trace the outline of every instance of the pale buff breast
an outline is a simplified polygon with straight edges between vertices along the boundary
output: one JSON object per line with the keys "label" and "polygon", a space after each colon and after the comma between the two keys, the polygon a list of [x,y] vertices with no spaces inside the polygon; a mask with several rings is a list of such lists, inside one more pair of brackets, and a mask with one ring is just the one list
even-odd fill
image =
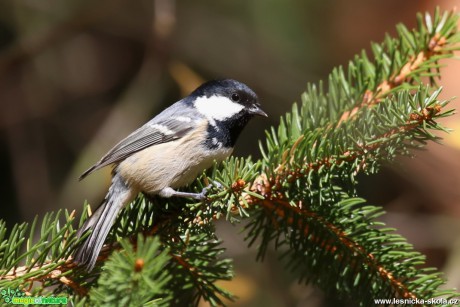
{"label": "pale buff breast", "polygon": [[223,148],[212,152],[212,154],[201,146],[204,140],[202,136],[206,135],[206,124],[201,128],[196,130],[178,140],[171,142],[152,146],[135,153],[120,163],[117,168],[117,171],[131,187],[148,194],[154,194],[166,187],[170,187],[174,189],[181,187],[190,183],[204,170],[212,166],[214,160],[220,162],[229,156],[232,152],[232,148]]}

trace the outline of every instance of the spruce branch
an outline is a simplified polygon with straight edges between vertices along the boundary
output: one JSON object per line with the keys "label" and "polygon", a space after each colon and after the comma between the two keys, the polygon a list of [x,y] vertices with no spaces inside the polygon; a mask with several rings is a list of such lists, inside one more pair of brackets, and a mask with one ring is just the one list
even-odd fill
{"label": "spruce branch", "polygon": [[439,61],[453,57],[455,51],[459,49],[458,42],[457,24],[458,16],[454,11],[441,13],[437,8],[432,17],[429,13],[417,15],[417,29],[409,30],[401,23],[397,28],[397,37],[386,36],[383,43],[371,43],[372,59],[364,51],[349,62],[347,70],[340,66],[333,70],[328,79],[328,89],[324,89],[323,83],[317,85],[309,85],[306,92],[301,95],[305,103],[311,104],[315,103],[309,111],[307,124],[310,130],[323,126],[334,124],[336,125],[351,119],[363,109],[370,108],[382,102],[386,96],[402,89],[409,89],[416,90],[426,79],[434,88],[440,76],[440,66]]}
{"label": "spruce branch", "polygon": [[[411,246],[400,236],[394,233],[394,229],[384,228],[382,223],[375,222],[375,218],[383,213],[381,209],[373,206],[362,206],[364,200],[349,198],[342,201],[333,210],[332,215],[336,220],[332,221],[330,216],[326,217],[310,210],[300,201],[296,203],[284,201],[264,201],[257,204],[263,209],[259,213],[271,227],[263,227],[257,224],[261,219],[256,217],[255,222],[246,227],[249,236],[255,233],[264,238],[270,236],[278,248],[284,251],[282,258],[287,262],[287,267],[300,275],[300,280],[305,279],[315,282],[325,289],[337,288],[341,290],[341,295],[348,293],[360,297],[360,305],[368,306],[373,304],[373,299],[377,297],[390,297],[420,299],[435,298],[447,293],[433,290],[442,280],[437,273],[427,269],[416,269],[415,265],[423,263],[424,257],[420,253],[413,251]],[[269,241],[262,240],[259,257],[263,257],[263,253]],[[260,233],[257,229],[263,229],[271,233]],[[459,295],[454,292],[446,292],[451,295]],[[337,219],[342,220],[338,225]]]}
{"label": "spruce branch", "polygon": [[[233,277],[231,260],[220,258],[223,251],[212,230],[197,232],[199,231],[179,232],[173,224],[184,217],[178,215],[177,207],[165,209],[148,201],[140,197],[136,202],[125,209],[124,215],[120,215],[116,225],[112,232],[112,238],[123,230],[130,236],[120,241],[114,241],[104,246],[98,258],[98,267],[90,274],[75,265],[71,257],[53,259],[49,247],[40,255],[48,260],[39,263],[33,260],[24,266],[13,267],[10,271],[3,270],[0,279],[0,288],[21,288],[28,295],[48,295],[52,293],[67,293],[80,302],[75,296],[82,297],[89,295],[92,304],[99,305],[122,301],[128,305],[137,306],[140,300],[146,303],[152,300],[158,305],[198,303],[202,298],[214,305],[222,305],[222,298],[233,299],[231,294],[214,284],[218,279],[229,280]],[[60,233],[69,232],[73,238],[76,234],[71,225],[74,215],[68,215],[65,229],[59,229]],[[41,229],[46,230],[57,225],[56,221],[46,216],[42,221]],[[163,287],[153,289],[149,279],[161,279]],[[73,247],[66,247],[65,255],[72,251]],[[174,277],[174,281],[167,282],[166,276]],[[167,257],[166,261],[159,261],[158,257]],[[54,255],[62,254],[64,251],[56,251]],[[126,280],[132,280],[127,289]],[[86,207],[82,212],[91,212]],[[156,238],[155,242],[150,242],[151,238]],[[59,214],[52,216],[59,219]],[[161,238],[161,245],[156,241]],[[24,224],[23,228],[27,229],[28,225]],[[42,237],[38,242],[44,242]],[[129,292],[134,295],[124,295]],[[162,220],[155,224],[155,220]],[[184,208],[179,209],[190,212]],[[153,199],[153,203],[159,200]],[[158,210],[164,214],[158,214]],[[154,265],[148,265],[151,261]],[[104,270],[100,269],[104,264]],[[143,268],[148,266],[148,270]]]}
{"label": "spruce branch", "polygon": [[[397,87],[407,83],[411,84],[415,81],[411,77],[414,72],[426,70],[429,74],[434,66],[428,65],[431,59],[436,56],[449,57],[453,55],[452,50],[447,51],[442,48],[448,43],[448,39],[437,32],[430,38],[427,49],[418,52],[418,54],[410,56],[409,60],[402,66],[402,68],[387,79],[382,81],[374,90],[366,90],[363,96],[363,99],[359,105],[348,111],[345,111],[341,116],[339,122],[347,120],[351,118],[362,108],[371,106],[380,103],[385,96]],[[398,28],[401,34],[407,37],[413,36],[402,24]],[[430,80],[433,84],[435,81],[434,77],[439,74],[432,74]]]}
{"label": "spruce branch", "polygon": [[[447,116],[453,112],[449,111],[441,113],[443,107],[447,105],[448,101],[440,102],[435,100],[440,91],[435,91],[431,97],[420,98],[415,96],[411,97],[414,106],[415,100],[428,99],[422,108],[412,110],[405,121],[402,121],[379,135],[372,135],[369,139],[370,141],[363,139],[357,142],[352,134],[348,136],[353,139],[355,147],[347,148],[335,154],[327,155],[310,161],[306,161],[299,167],[291,167],[297,159],[295,154],[297,149],[301,143],[305,139],[305,135],[301,135],[295,140],[290,148],[284,151],[279,163],[274,172],[274,176],[267,180],[267,176],[265,174],[256,179],[254,183],[253,191],[270,199],[270,191],[275,190],[280,190],[283,182],[291,182],[303,177],[308,177],[311,172],[316,172],[321,169],[329,169],[347,164],[356,165],[355,174],[366,167],[366,160],[370,160],[378,156],[374,152],[387,146],[393,144],[395,139],[404,138],[408,140],[417,140],[421,142],[425,139],[438,139],[426,130],[420,130],[421,127],[431,127],[434,129],[444,130],[441,126],[437,125],[433,120],[441,117]],[[407,94],[403,94],[405,104],[408,98]],[[382,110],[377,110],[371,111],[377,114]],[[399,146],[404,147],[407,145],[400,142]],[[317,143],[313,142],[312,147],[316,147]],[[256,199],[251,199],[250,202],[258,201]],[[296,109],[293,114],[299,113]],[[305,155],[301,152],[300,156]],[[328,131],[323,134],[329,134]]]}
{"label": "spruce branch", "polygon": [[134,247],[129,240],[121,240],[120,244],[123,250],[115,252],[106,263],[104,271],[99,278],[97,287],[93,287],[90,292],[91,304],[98,306],[141,306],[148,303],[164,303],[170,299],[171,293],[164,289],[170,281],[172,277],[164,268],[169,260],[168,250],[163,250],[160,243],[157,238],[148,237],[144,239],[142,235],[139,235]]}
{"label": "spruce branch", "polygon": [[[0,224],[0,257],[0,288],[5,288],[10,287],[15,288],[19,285],[28,292],[31,291],[35,294],[40,294],[43,289],[42,287],[33,287],[35,283],[39,283],[46,287],[64,285],[71,287],[78,293],[86,293],[70,278],[65,276],[66,272],[76,266],[68,258],[76,241],[75,234],[72,224],[75,216],[75,212],[69,213],[64,210],[64,224],[60,227],[62,220],[62,210],[55,213],[49,213],[45,215],[42,221],[40,229],[40,237],[36,243],[31,242],[37,227],[38,218],[36,217],[30,227],[26,222],[20,225],[16,225],[11,232],[8,239],[3,238],[6,232],[5,224]],[[24,247],[26,252],[20,253]],[[24,261],[26,265],[20,265]]]}
{"label": "spruce branch", "polygon": [[[339,256],[340,261],[352,261],[355,265],[365,263],[373,273],[377,275],[391,287],[391,291],[397,293],[400,297],[407,298],[417,298],[417,296],[409,290],[407,286],[386,269],[372,253],[367,252],[365,247],[356,242],[352,234],[345,232],[326,220],[321,216],[314,212],[304,208],[301,201],[294,205],[286,201],[280,200],[274,200],[270,201],[264,201],[260,203],[266,214],[274,214],[275,218],[271,220],[272,224],[277,219],[282,219],[287,221],[287,226],[303,230],[303,236],[311,243],[320,247],[327,253],[334,255],[344,247],[348,249],[348,252]],[[311,235],[311,228],[316,227],[313,223],[319,224],[335,237],[327,240],[319,236]],[[351,203],[359,203],[363,200],[355,199],[346,200]],[[300,215],[303,219],[297,219],[297,225],[292,225],[296,220],[293,216]],[[376,208],[366,208],[374,214],[378,212]],[[273,225],[276,229],[280,229],[280,223],[277,222]],[[354,255],[348,260],[344,255]],[[314,220],[314,222],[305,223],[304,220]],[[362,261],[357,261],[355,257],[362,257]],[[394,244],[394,236],[392,240]],[[339,248],[338,244],[342,245]]]}
{"label": "spruce branch", "polygon": [[[374,83],[374,93],[365,88],[370,82],[349,83],[340,69],[334,71],[329,79],[329,91],[323,91],[321,87],[309,86],[302,98],[303,103],[300,109],[294,105],[291,113],[282,118],[280,126],[268,133],[265,147],[261,148],[264,158],[263,171],[252,184],[251,191],[265,197],[262,201],[249,195],[245,196],[245,203],[250,203],[253,210],[251,222],[247,228],[247,238],[251,245],[259,241],[259,260],[263,256],[270,242],[274,242],[276,248],[287,249],[285,256],[289,266],[298,271],[303,269],[301,278],[306,278],[320,284],[322,288],[337,291],[342,295],[348,293],[352,298],[361,297],[359,304],[367,307],[375,297],[427,298],[442,296],[459,296],[455,291],[444,291],[437,289],[443,282],[438,273],[419,267],[424,264],[423,257],[401,238],[384,228],[378,229],[374,220],[380,214],[367,216],[365,208],[371,208],[371,212],[379,212],[378,208],[366,206],[362,203],[354,208],[343,205],[354,200],[357,172],[376,173],[382,163],[390,162],[398,155],[412,155],[411,149],[422,147],[428,141],[436,141],[440,139],[429,130],[447,131],[435,121],[440,118],[452,114],[452,110],[446,110],[448,101],[437,101],[440,90],[435,88],[434,77],[439,75],[437,60],[452,56],[452,51],[458,49],[458,37],[455,27],[458,16],[445,13],[442,18],[435,12],[435,25],[419,26],[422,32],[428,28],[433,35],[431,39],[423,39],[427,44],[420,46],[408,61],[393,60],[401,64],[396,73],[387,73],[388,79]],[[371,67],[376,81],[385,65],[371,64],[365,56],[359,59],[363,69]],[[422,72],[436,68],[436,73],[430,75],[432,83],[425,87],[420,85]],[[402,48],[409,37],[404,27],[399,27],[401,45],[391,44],[386,40],[387,46]],[[356,229],[346,232],[350,220]],[[360,93],[366,97],[366,104],[361,103]],[[352,61],[349,69],[356,69]],[[347,103],[351,111],[338,112],[347,109]],[[376,56],[383,53],[381,47]],[[393,50],[392,55],[401,51]],[[414,37],[423,37],[416,33]],[[358,75],[365,75],[362,70]]]}
{"label": "spruce branch", "polygon": [[[221,259],[216,261],[216,257],[222,254],[224,250],[219,247],[220,241],[209,239],[199,241],[204,243],[198,244],[190,237],[187,243],[187,248],[183,251],[183,246],[179,246],[181,251],[172,254],[173,263],[172,270],[174,272],[180,271],[186,273],[181,275],[185,280],[176,280],[169,286],[174,289],[186,281],[192,283],[197,291],[190,293],[186,291],[182,293],[176,293],[174,300],[174,305],[180,305],[184,304],[184,297],[189,297],[186,301],[193,302],[193,305],[199,304],[201,297],[212,305],[223,305],[222,298],[230,300],[234,300],[234,296],[214,283],[218,280],[230,280],[233,276],[231,261],[227,259]],[[206,236],[204,233],[198,236]]]}

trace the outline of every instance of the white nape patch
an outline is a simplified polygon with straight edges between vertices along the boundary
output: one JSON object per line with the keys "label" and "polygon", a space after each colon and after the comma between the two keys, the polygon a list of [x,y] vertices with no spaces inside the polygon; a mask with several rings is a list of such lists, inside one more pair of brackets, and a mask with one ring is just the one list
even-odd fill
{"label": "white nape patch", "polygon": [[215,125],[215,119],[220,121],[229,118],[238,113],[244,108],[243,106],[230,100],[231,99],[221,96],[214,95],[210,97],[203,96],[196,99],[194,103],[196,109],[208,119],[212,125]]}
{"label": "white nape patch", "polygon": [[171,130],[167,127],[163,125],[158,124],[154,124],[150,126],[165,135],[171,135],[175,133],[175,132]]}

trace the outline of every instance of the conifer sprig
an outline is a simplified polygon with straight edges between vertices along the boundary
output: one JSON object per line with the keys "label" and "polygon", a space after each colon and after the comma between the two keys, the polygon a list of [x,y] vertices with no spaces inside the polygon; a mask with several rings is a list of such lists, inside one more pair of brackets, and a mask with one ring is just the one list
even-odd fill
{"label": "conifer sprig", "polygon": [[[334,70],[329,79],[328,91],[310,85],[302,98],[301,108],[294,105],[291,113],[282,118],[278,129],[267,133],[266,145],[261,147],[263,155],[263,173],[252,183],[252,191],[264,196],[264,200],[246,197],[253,209],[251,221],[247,228],[247,238],[251,244],[259,242],[259,258],[262,258],[270,243],[283,250],[287,265],[300,274],[301,278],[311,280],[325,289],[355,298],[360,305],[367,306],[377,297],[391,297],[427,299],[444,295],[459,295],[454,291],[442,291],[437,288],[444,282],[438,273],[433,273],[433,269],[420,268],[425,259],[402,238],[375,221],[382,211],[355,199],[356,176],[359,172],[376,173],[383,163],[391,162],[397,155],[411,155],[413,149],[439,139],[432,131],[445,129],[436,122],[438,118],[451,115],[453,110],[445,110],[448,102],[437,100],[440,90],[436,88],[435,77],[439,76],[438,59],[452,57],[452,51],[458,49],[459,36],[456,32],[457,15],[445,13],[441,16],[436,11],[433,24],[419,25],[419,32],[409,32],[403,26],[398,27],[399,38],[395,40],[387,39],[383,45],[373,45],[375,63],[371,63],[365,54],[351,62],[347,77],[342,69]],[[423,72],[432,71],[429,86],[421,86]],[[387,52],[393,55],[388,62],[383,61]],[[427,24],[432,18],[426,15]],[[406,60],[400,60],[403,54]]]}

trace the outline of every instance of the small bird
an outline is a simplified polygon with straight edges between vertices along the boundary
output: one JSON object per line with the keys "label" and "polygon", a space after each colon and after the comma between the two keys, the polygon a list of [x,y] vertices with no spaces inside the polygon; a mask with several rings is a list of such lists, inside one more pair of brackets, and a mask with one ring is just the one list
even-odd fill
{"label": "small bird", "polygon": [[79,179],[81,180],[94,171],[109,165],[113,165],[111,185],[102,203],[77,232],[78,239],[88,230],[92,230],[90,234],[76,249],[73,260],[90,271],[94,268],[98,255],[119,211],[140,193],[168,198],[174,196],[204,200],[206,196],[206,188],[200,193],[183,192],[176,190],[190,183],[204,170],[212,166],[215,161],[220,162],[228,157],[232,152],[237,139],[243,129],[250,119],[256,115],[267,117],[266,113],[261,109],[257,95],[247,85],[231,79],[209,81],[204,83],[189,95],[173,104],[117,144],[94,165],[84,172]]}

